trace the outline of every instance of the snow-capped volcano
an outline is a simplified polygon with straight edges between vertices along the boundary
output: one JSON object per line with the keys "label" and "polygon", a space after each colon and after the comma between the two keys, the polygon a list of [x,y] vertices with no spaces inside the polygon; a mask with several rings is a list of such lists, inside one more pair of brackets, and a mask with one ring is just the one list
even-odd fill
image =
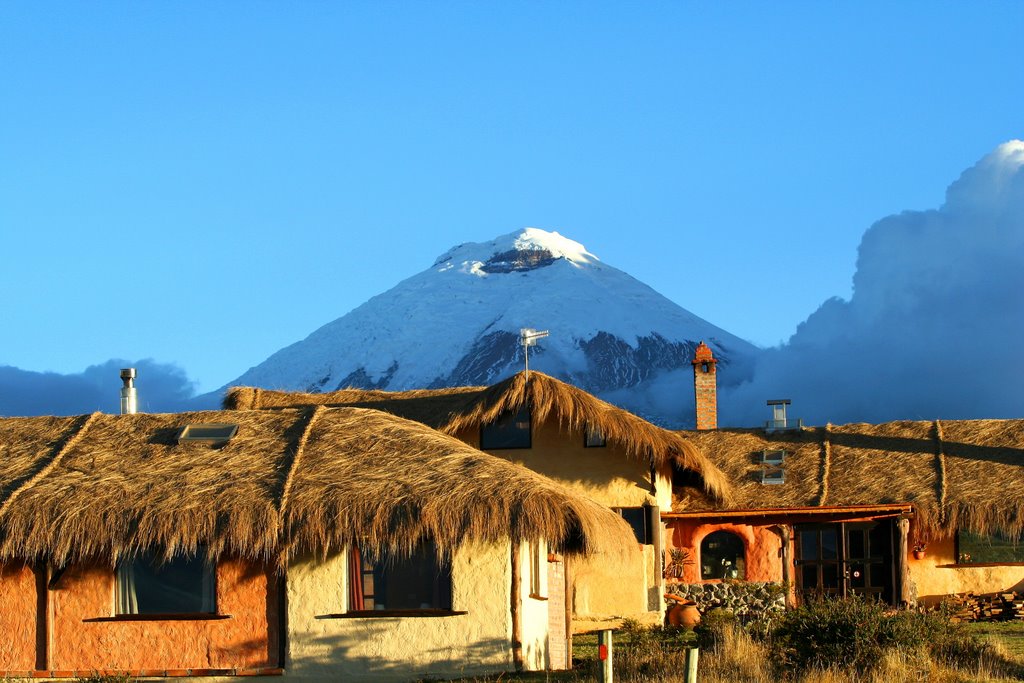
{"label": "snow-capped volcano", "polygon": [[551,331],[530,350],[530,367],[565,380],[667,425],[680,426],[692,418],[691,357],[696,344],[704,339],[713,349],[730,383],[744,379],[746,362],[757,350],[752,345],[695,316],[622,271],[605,264],[578,243],[556,233],[530,227],[486,242],[461,244],[440,255],[431,266],[310,334],[306,339],[282,349],[231,384],[324,392],[348,386],[396,390],[493,383],[523,368],[523,350],[518,341],[521,327]]}

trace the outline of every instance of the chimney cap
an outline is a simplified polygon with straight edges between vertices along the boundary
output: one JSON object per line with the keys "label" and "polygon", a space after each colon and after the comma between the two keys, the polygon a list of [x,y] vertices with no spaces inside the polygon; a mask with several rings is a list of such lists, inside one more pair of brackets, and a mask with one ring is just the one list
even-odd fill
{"label": "chimney cap", "polygon": [[777,405],[791,405],[791,399],[775,399],[773,400],[766,400],[766,404],[770,406]]}
{"label": "chimney cap", "polygon": [[120,378],[124,380],[125,379],[132,379],[136,378],[136,368],[124,368],[120,370]]}
{"label": "chimney cap", "polygon": [[703,341],[701,341],[694,350],[693,360],[691,361],[693,365],[704,363],[710,363],[714,364],[718,362],[714,357],[711,348]]}

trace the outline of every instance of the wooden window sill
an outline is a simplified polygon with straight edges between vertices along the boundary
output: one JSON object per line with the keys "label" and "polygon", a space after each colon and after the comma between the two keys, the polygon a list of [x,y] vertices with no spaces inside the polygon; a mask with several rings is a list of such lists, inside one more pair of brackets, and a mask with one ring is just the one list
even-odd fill
{"label": "wooden window sill", "polygon": [[535,593],[530,593],[528,597],[535,600],[546,601],[549,599],[547,596],[543,596],[539,594]]}
{"label": "wooden window sill", "polygon": [[317,615],[315,619],[342,619],[375,618],[414,617],[414,618],[455,616],[468,614],[468,611],[460,611],[444,609],[436,609],[425,608],[421,609],[372,610],[351,611],[344,613]]}
{"label": "wooden window sill", "polygon": [[170,614],[123,614],[105,617],[98,617],[83,619],[82,621],[87,623],[96,622],[123,622],[146,621],[202,621],[231,619],[232,615],[205,613],[174,613]]}
{"label": "wooden window sill", "polygon": [[938,568],[967,568],[1004,567],[1024,567],[1024,562],[974,562],[970,563],[957,563],[937,565]]}

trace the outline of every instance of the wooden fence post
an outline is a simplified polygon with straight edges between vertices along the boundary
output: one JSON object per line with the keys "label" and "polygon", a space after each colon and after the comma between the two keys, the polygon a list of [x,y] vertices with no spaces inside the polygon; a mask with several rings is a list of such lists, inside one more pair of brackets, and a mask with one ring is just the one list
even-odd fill
{"label": "wooden fence post", "polygon": [[603,630],[599,632],[599,643],[598,652],[600,663],[600,677],[599,679],[601,683],[613,683],[614,679],[613,666],[613,639],[611,630]]}
{"label": "wooden fence post", "polygon": [[686,649],[685,668],[686,668],[685,679],[686,683],[697,683],[698,662],[699,656],[699,649],[696,647]]}

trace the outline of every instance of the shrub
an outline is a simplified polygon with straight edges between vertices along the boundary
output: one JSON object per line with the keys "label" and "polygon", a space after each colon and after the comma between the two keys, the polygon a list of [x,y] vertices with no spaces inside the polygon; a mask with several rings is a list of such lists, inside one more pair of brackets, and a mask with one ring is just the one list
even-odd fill
{"label": "shrub", "polygon": [[880,604],[858,599],[841,600],[825,598],[806,601],[804,605],[787,613],[779,619],[772,633],[772,653],[774,662],[780,670],[805,671],[811,669],[825,669],[836,666],[853,669],[859,673],[866,672],[881,659],[886,641],[884,609]]}

